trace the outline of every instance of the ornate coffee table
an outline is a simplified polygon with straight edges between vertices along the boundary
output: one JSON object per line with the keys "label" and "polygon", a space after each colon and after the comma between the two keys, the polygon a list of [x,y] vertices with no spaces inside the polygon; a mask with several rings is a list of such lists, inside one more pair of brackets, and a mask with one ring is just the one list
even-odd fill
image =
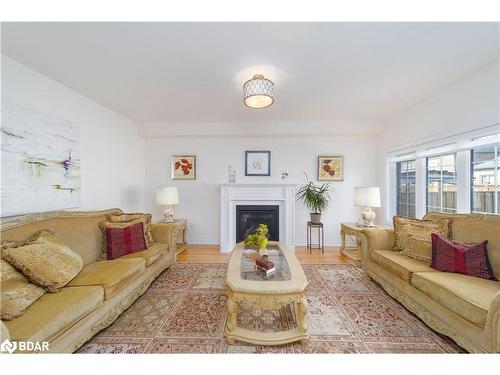
{"label": "ornate coffee table", "polygon": [[[226,282],[228,290],[228,309],[229,315],[226,327],[226,337],[228,344],[233,344],[235,340],[261,345],[278,345],[298,341],[306,341],[309,337],[306,320],[307,304],[304,294],[305,289],[309,283],[298,260],[292,251],[284,243],[270,241],[268,245],[268,251],[269,260],[275,264],[276,272],[271,276],[267,277],[254,269],[254,260],[260,256],[258,251],[246,248],[243,242],[238,243],[233,250],[228,266]],[[277,310],[292,303],[295,327],[287,331],[265,332],[255,331],[243,328],[237,326],[238,307],[242,302],[257,309],[272,310]]]}

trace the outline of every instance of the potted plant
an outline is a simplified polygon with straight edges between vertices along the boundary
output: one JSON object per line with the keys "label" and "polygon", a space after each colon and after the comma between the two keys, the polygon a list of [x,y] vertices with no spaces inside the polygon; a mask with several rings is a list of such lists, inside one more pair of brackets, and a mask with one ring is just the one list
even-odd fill
{"label": "potted plant", "polygon": [[316,185],[311,181],[304,185],[300,188],[297,193],[297,200],[303,200],[306,206],[311,210],[310,214],[311,222],[314,223],[321,223],[321,214],[328,206],[331,196],[330,184],[326,183],[321,185]]}
{"label": "potted plant", "polygon": [[245,241],[245,245],[256,246],[260,249],[266,249],[268,244],[269,233],[268,226],[264,224],[259,224],[257,228],[253,232],[255,233],[250,233],[246,235]]}

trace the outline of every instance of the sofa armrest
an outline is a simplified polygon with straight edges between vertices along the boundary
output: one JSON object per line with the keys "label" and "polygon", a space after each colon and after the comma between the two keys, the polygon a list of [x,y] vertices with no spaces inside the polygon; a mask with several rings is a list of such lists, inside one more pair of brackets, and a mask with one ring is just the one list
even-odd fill
{"label": "sofa armrest", "polygon": [[151,231],[153,238],[154,242],[168,243],[169,247],[169,252],[175,249],[174,226],[170,224],[151,224]]}
{"label": "sofa armrest", "polygon": [[10,339],[10,335],[8,329],[4,323],[0,319],[0,342],[4,342],[6,340]]}
{"label": "sofa armrest", "polygon": [[494,352],[500,353],[500,291],[496,293],[496,294],[489,306],[486,328],[491,330],[492,350]]}
{"label": "sofa armrest", "polygon": [[376,250],[392,250],[394,247],[394,230],[391,228],[376,228],[374,229],[362,229],[361,232],[365,236],[365,240],[362,244],[362,258],[366,260],[369,258],[369,252]]}

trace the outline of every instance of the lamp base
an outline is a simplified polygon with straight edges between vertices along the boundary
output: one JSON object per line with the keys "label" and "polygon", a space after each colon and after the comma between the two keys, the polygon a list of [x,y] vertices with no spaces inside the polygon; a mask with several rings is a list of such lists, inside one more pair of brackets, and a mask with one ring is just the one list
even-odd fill
{"label": "lamp base", "polygon": [[367,207],[363,210],[362,214],[363,224],[366,227],[373,227],[375,226],[374,222],[376,217],[376,213],[370,208],[372,207]]}
{"label": "lamp base", "polygon": [[173,223],[174,221],[174,210],[172,206],[168,206],[163,213],[163,222],[166,223]]}

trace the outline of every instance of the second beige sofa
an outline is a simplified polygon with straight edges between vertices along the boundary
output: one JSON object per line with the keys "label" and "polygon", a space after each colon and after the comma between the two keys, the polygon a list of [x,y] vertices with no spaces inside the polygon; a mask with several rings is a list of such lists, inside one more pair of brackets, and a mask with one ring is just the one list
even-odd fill
{"label": "second beige sofa", "polygon": [[[441,272],[431,268],[428,264],[403,255],[394,250],[394,229],[371,229],[362,231],[364,235],[362,242],[362,266],[369,276],[381,285],[388,293],[435,330],[451,338],[469,352],[500,352],[500,282],[473,277],[461,274]],[[432,220],[445,217],[451,219],[451,236],[453,240],[470,243],[488,240],[487,246],[490,260],[496,278],[500,281],[500,217],[493,215],[469,214],[457,215],[437,213],[430,213],[423,218]]]}

